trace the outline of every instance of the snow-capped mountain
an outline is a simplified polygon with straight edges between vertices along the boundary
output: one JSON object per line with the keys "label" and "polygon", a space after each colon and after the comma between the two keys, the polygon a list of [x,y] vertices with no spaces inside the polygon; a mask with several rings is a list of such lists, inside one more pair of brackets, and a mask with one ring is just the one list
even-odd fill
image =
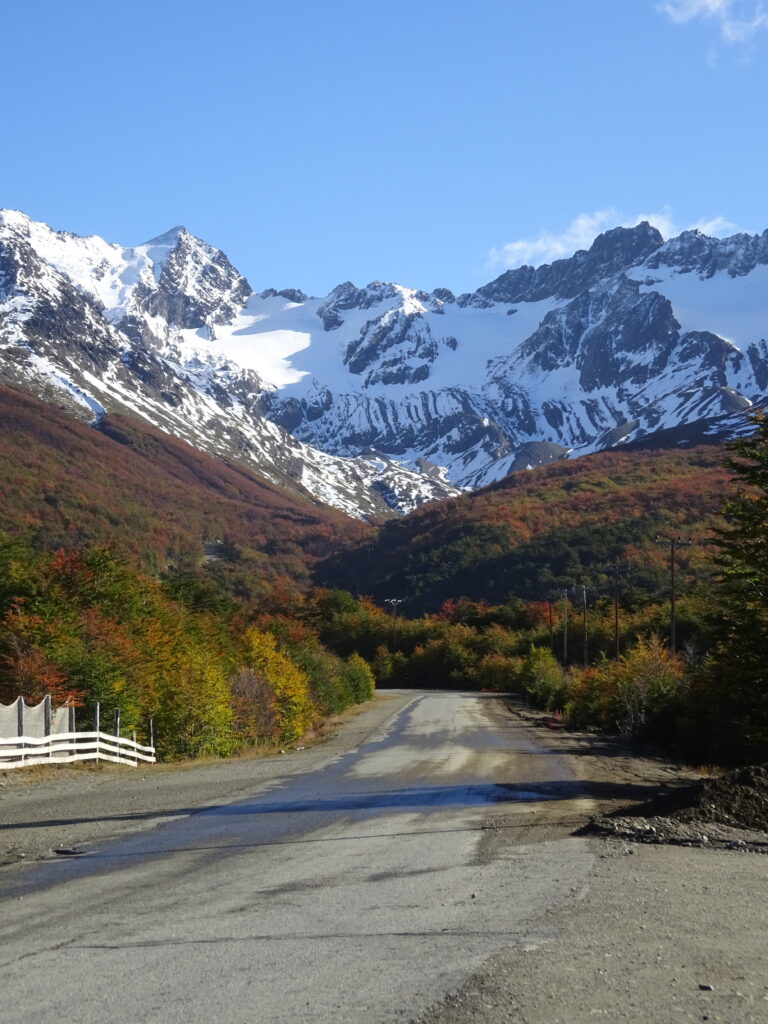
{"label": "snow-capped mountain", "polygon": [[428,500],[493,481],[515,469],[565,455],[585,453],[684,427],[692,437],[733,430],[735,415],[764,399],[768,382],[768,234],[717,239],[692,231],[667,241],[646,223],[601,234],[589,249],[549,265],[511,270],[474,292],[456,296],[444,288],[429,293],[379,281],[360,289],[347,281],[321,299],[293,290],[255,292],[222,253],[179,227],[134,249],[58,232],[16,213],[0,214],[0,373],[94,415],[118,405],[220,457],[242,461],[277,482],[291,481],[314,497],[358,515],[376,516],[385,506],[402,512]]}
{"label": "snow-capped mountain", "polygon": [[617,228],[598,237],[590,249],[547,266],[510,270],[476,292],[456,297],[443,288],[429,294],[391,285],[341,286],[322,301],[308,300],[276,310],[263,301],[256,330],[296,339],[289,366],[307,375],[274,391],[268,414],[305,441],[333,452],[351,454],[368,444],[410,464],[420,456],[446,468],[449,480],[461,487],[475,487],[500,478],[511,470],[569,454],[582,454],[647,437],[684,424],[692,437],[737,429],[733,414],[765,399],[768,376],[768,233],[719,240],[691,231],[668,241],[645,222],[632,229]]}
{"label": "snow-capped mountain", "polygon": [[[244,464],[264,478],[356,516],[374,519],[457,493],[437,472],[409,469],[380,453],[368,452],[358,457],[342,458],[308,447],[262,415],[262,399],[271,387],[246,359],[236,363],[238,323],[252,290],[223,254],[178,228],[141,246],[127,249],[100,240],[59,233],[16,212],[0,213],[0,381],[18,384],[96,424],[105,412],[117,409],[137,415],[213,455]],[[230,324],[231,353],[215,342],[219,324]],[[272,369],[267,357],[263,369]]]}

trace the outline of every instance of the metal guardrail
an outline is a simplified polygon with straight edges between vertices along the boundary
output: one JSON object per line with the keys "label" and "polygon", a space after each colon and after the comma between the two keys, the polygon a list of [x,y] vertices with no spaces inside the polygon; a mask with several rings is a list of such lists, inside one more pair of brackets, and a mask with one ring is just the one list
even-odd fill
{"label": "metal guardrail", "polygon": [[136,767],[140,763],[156,763],[155,746],[144,746],[131,739],[97,731],[60,733],[41,737],[24,736],[0,738],[0,768],[6,769],[44,764],[60,764],[94,760],[104,760]]}

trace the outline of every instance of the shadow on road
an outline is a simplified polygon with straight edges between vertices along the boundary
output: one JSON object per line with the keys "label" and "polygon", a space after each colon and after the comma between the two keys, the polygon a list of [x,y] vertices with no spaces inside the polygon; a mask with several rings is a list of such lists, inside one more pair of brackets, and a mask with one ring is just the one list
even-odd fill
{"label": "shadow on road", "polygon": [[519,785],[509,784],[483,784],[459,786],[427,786],[399,788],[384,792],[367,790],[337,797],[308,796],[302,799],[272,800],[256,800],[202,808],[187,807],[107,816],[51,819],[0,825],[0,833],[32,828],[112,821],[123,821],[172,818],[190,815],[211,816],[276,815],[303,813],[329,813],[387,809],[410,811],[436,809],[442,807],[472,807],[513,802],[528,803],[590,799],[634,802],[647,799],[659,792],[659,786],[649,784],[575,781],[531,782]]}

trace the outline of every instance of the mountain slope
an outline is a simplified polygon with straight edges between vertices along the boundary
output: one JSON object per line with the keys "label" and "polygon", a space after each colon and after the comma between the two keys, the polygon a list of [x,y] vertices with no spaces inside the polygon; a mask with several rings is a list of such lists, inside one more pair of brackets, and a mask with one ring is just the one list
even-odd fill
{"label": "mountain slope", "polygon": [[668,549],[655,544],[656,535],[693,537],[695,546],[682,552],[687,566],[707,565],[707,543],[730,485],[730,475],[723,466],[723,450],[716,445],[678,450],[604,452],[519,472],[474,493],[420,509],[405,518],[385,523],[375,538],[322,560],[315,569],[316,580],[325,585],[357,590],[381,600],[391,596],[404,598],[403,611],[409,615],[438,610],[443,600],[463,597],[503,604],[510,596],[542,601],[566,586],[588,585],[591,599],[606,585],[605,567],[616,559],[632,565],[622,581],[624,588],[641,588],[663,599],[668,583]]}
{"label": "mountain slope", "polygon": [[[509,271],[474,293],[457,297],[443,289],[427,294],[375,283],[362,291],[343,285],[313,311],[323,322],[327,340],[313,326],[309,350],[305,347],[310,303],[265,313],[257,329],[293,332],[297,343],[290,364],[308,376],[275,392],[270,414],[304,440],[329,450],[351,454],[370,443],[408,463],[420,455],[446,467],[453,483],[471,488],[503,477],[508,471],[568,454],[586,454],[685,424],[698,426],[688,434],[700,437],[729,436],[742,420],[734,414],[764,400],[768,378],[768,233],[717,240],[691,231],[667,242],[646,223],[631,229],[617,228],[598,237],[590,249],[548,266]],[[320,351],[327,354],[323,370],[319,369]]]}
{"label": "mountain slope", "polygon": [[82,239],[52,230],[17,213],[0,215],[0,380],[21,385],[94,423],[109,410],[138,416],[214,456],[241,463],[267,481],[362,518],[380,519],[428,500],[457,493],[441,477],[408,470],[375,453],[363,458],[337,458],[302,444],[260,413],[265,386],[257,373],[233,364],[217,352],[180,361],[186,335],[212,337],[220,320],[230,320],[250,289],[222,254],[179,229],[139,247],[125,250],[96,238]]}
{"label": "mountain slope", "polygon": [[206,562],[231,588],[245,594],[260,587],[260,580],[286,575],[306,582],[311,565],[353,539],[367,535],[367,528],[333,509],[323,508],[259,481],[134,418],[117,415],[104,416],[96,430],[35,398],[0,384],[0,498],[3,510],[3,529],[30,537],[40,548],[72,547],[87,543],[113,543],[135,557],[146,569],[157,572],[171,566],[193,569]]}
{"label": "mountain slope", "polygon": [[358,516],[376,519],[492,482],[519,468],[683,432],[687,440],[722,438],[744,428],[743,411],[764,401],[768,382],[768,234],[714,240],[692,230],[667,241],[647,223],[605,232],[586,250],[547,266],[512,269],[473,293],[456,296],[446,289],[427,292],[377,281],[361,289],[347,281],[321,299],[293,289],[256,292],[222,253],[179,227],[133,249],[56,232],[18,213],[0,214],[0,377],[50,397],[56,392],[83,416],[98,419],[104,409],[129,411],[217,457],[241,463],[268,480]]}

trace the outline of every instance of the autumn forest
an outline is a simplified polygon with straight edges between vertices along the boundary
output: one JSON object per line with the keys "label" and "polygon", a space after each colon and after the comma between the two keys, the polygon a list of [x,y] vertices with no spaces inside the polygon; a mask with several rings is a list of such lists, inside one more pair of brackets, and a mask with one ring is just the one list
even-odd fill
{"label": "autumn forest", "polygon": [[[563,722],[655,743],[692,764],[764,761],[768,736],[768,686],[763,654],[768,648],[768,546],[768,426],[757,417],[754,438],[728,446],[606,453],[520,472],[483,490],[375,526],[359,523],[206,456],[175,439],[126,418],[108,417],[97,431],[18,391],[0,387],[2,532],[0,536],[0,701],[39,699],[45,692],[85,709],[98,700],[105,712],[119,707],[124,725],[144,737],[151,718],[162,758],[225,756],[239,750],[296,743],[323,720],[371,697],[375,686],[476,689],[520,694]],[[675,578],[674,632],[671,614],[672,568]]]}

